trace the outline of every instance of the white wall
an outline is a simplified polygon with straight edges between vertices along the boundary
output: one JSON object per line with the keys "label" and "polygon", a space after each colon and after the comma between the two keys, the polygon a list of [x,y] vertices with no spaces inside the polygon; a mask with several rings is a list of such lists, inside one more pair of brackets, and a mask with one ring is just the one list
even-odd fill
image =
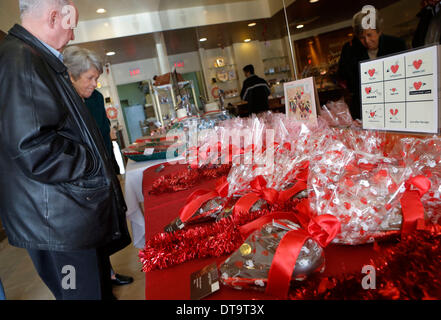
{"label": "white wall", "polygon": [[237,43],[233,44],[234,56],[235,56],[237,65],[239,70],[238,74],[240,83],[241,83],[245,80],[245,76],[242,71],[243,67],[249,64],[253,64],[255,70],[255,74],[263,78],[264,72],[264,68],[262,58],[261,50],[259,41],[252,41],[248,43]]}
{"label": "white wall", "polygon": [[[131,62],[112,65],[112,70],[116,85],[120,85],[152,79],[155,75],[160,75],[159,68],[159,62],[157,58],[151,58],[153,59],[148,59],[133,61]],[[131,76],[130,74],[130,70],[138,69],[139,67],[140,71],[139,75]]]}

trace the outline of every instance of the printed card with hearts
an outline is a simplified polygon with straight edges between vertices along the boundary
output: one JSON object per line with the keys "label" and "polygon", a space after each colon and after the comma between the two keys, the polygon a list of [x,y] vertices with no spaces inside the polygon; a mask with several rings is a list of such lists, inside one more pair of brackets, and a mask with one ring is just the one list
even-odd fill
{"label": "printed card with hearts", "polygon": [[381,62],[377,62],[377,60],[372,61],[374,62],[363,64],[361,66],[361,82],[364,83],[370,83],[382,81],[384,80],[383,63]]}
{"label": "printed card with hearts", "polygon": [[406,75],[406,68],[404,59],[404,55],[400,57],[395,57],[387,59],[386,58],[384,62],[385,68],[384,80],[386,81],[391,80],[404,79]]}
{"label": "printed card with hearts", "polygon": [[[433,46],[409,51],[396,55],[360,63],[361,91],[361,100],[363,116],[363,128],[408,132],[433,133],[439,133],[441,121],[440,103],[441,73],[441,46]],[[379,112],[382,116],[383,124],[379,123]],[[377,75],[378,70],[383,70],[383,75]],[[371,114],[375,108],[375,118]]]}

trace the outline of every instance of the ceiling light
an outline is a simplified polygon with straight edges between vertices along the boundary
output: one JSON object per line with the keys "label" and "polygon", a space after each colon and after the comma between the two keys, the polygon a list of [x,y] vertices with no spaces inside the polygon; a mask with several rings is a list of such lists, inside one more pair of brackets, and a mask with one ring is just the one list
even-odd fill
{"label": "ceiling light", "polygon": [[111,52],[107,52],[106,55],[109,56],[114,56],[116,53],[112,51]]}
{"label": "ceiling light", "polygon": [[244,42],[250,42],[252,40],[250,39],[245,39]]}
{"label": "ceiling light", "polygon": [[256,26],[256,23],[254,22],[247,25],[250,27],[252,27]]}
{"label": "ceiling light", "polygon": [[102,14],[107,12],[104,8],[100,8],[96,10],[97,13]]}
{"label": "ceiling light", "polygon": [[311,0],[308,2],[313,3],[315,3],[319,1],[320,0]]}
{"label": "ceiling light", "polygon": [[198,41],[203,42],[207,41],[207,38],[202,38]]}
{"label": "ceiling light", "polygon": [[301,25],[297,25],[296,28],[299,29],[300,29],[304,27],[304,25],[300,24]]}

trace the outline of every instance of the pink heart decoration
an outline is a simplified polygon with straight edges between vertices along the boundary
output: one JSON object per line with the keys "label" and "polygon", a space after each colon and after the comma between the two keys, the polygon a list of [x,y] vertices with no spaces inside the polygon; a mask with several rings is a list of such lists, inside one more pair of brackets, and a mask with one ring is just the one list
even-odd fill
{"label": "pink heart decoration", "polygon": [[372,89],[371,87],[366,87],[365,90],[367,94],[371,94],[370,93]]}
{"label": "pink heart decoration", "polygon": [[398,109],[393,110],[395,109],[390,109],[390,113],[394,116],[398,113]]}
{"label": "pink heart decoration", "polygon": [[421,80],[420,82],[415,82],[414,85],[415,89],[418,90],[421,88],[422,84]]}
{"label": "pink heart decoration", "polygon": [[419,60],[415,60],[413,63],[413,64],[415,68],[416,69],[418,70],[421,66],[422,65],[422,61],[421,59]]}
{"label": "pink heart decoration", "polygon": [[396,65],[391,66],[391,71],[395,74],[398,70],[399,69],[399,65],[398,64]]}
{"label": "pink heart decoration", "polygon": [[376,112],[370,112],[370,116],[373,118],[375,116]]}
{"label": "pink heart decoration", "polygon": [[373,78],[373,76],[375,73],[375,69],[370,69],[368,72],[371,78],[372,76]]}

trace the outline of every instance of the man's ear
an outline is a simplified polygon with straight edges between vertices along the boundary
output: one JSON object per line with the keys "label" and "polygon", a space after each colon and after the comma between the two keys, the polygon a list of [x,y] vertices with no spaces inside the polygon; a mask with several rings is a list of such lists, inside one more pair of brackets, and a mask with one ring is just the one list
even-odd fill
{"label": "man's ear", "polygon": [[54,28],[58,17],[58,12],[55,10],[51,10],[49,13],[48,20],[49,18],[49,24],[50,28]]}

